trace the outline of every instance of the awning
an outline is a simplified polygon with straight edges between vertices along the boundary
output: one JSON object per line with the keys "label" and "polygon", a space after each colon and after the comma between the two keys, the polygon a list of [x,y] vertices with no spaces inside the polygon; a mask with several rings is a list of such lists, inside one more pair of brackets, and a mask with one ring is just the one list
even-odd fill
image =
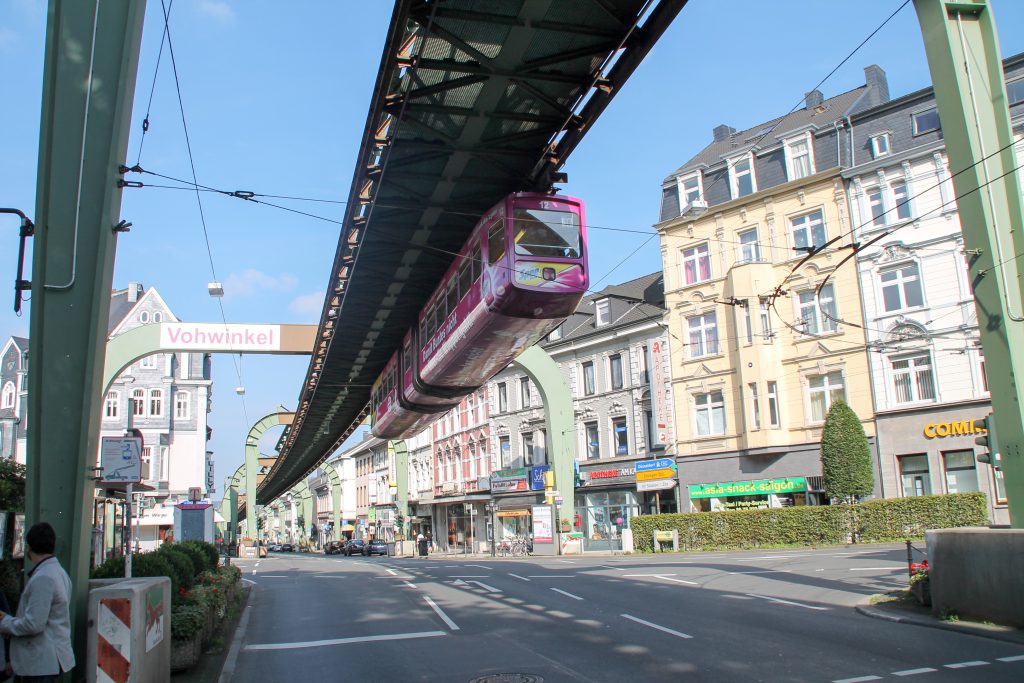
{"label": "awning", "polygon": [[351,532],[355,530],[355,527],[351,524],[345,524],[341,526],[341,531],[344,532]]}

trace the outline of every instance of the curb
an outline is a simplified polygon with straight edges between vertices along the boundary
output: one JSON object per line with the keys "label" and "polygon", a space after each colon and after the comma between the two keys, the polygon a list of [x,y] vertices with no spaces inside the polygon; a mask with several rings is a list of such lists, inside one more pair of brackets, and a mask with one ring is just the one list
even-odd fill
{"label": "curb", "polygon": [[895,614],[888,610],[879,609],[874,606],[860,604],[855,607],[857,612],[868,617],[896,623],[906,624],[948,631],[1012,643],[1019,645],[1024,643],[1024,632],[1006,627],[988,627],[981,625],[975,625],[968,622],[949,622],[934,618],[929,618],[909,615]]}
{"label": "curb", "polygon": [[253,605],[255,601],[256,583],[246,579],[241,580],[251,583],[246,598],[246,603],[236,629],[226,657],[218,679],[218,683],[230,683],[234,675],[242,642],[245,637]]}

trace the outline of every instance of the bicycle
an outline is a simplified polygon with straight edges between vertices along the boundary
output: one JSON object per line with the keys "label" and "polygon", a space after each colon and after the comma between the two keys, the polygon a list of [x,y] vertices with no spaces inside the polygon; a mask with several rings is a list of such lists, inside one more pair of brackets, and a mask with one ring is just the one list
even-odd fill
{"label": "bicycle", "polygon": [[527,538],[523,536],[516,536],[512,545],[512,554],[515,556],[523,557],[531,554],[532,548]]}
{"label": "bicycle", "polygon": [[513,545],[510,539],[506,538],[501,540],[495,552],[502,557],[505,557],[513,553]]}

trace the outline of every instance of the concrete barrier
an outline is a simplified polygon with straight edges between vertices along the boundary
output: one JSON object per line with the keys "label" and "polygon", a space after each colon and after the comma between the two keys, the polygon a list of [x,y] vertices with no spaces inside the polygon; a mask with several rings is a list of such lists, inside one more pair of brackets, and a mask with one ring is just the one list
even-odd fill
{"label": "concrete barrier", "polygon": [[88,610],[87,682],[110,681],[117,683],[166,683],[170,682],[171,620],[170,580],[165,577],[96,581],[90,582]]}
{"label": "concrete barrier", "polygon": [[930,587],[933,613],[937,616],[953,614],[1020,628],[1024,627],[1024,529],[959,528],[927,531],[926,538],[928,549]]}

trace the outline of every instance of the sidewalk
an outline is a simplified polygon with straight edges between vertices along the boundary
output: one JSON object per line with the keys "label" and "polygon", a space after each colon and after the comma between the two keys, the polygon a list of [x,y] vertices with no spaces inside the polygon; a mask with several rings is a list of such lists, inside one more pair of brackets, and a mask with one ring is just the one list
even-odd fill
{"label": "sidewalk", "polygon": [[897,623],[908,624],[968,634],[1017,644],[1024,645],[1024,631],[1010,627],[971,621],[942,619],[933,615],[930,607],[924,607],[907,593],[892,600],[873,604],[863,603],[857,606],[856,610],[864,615]]}

